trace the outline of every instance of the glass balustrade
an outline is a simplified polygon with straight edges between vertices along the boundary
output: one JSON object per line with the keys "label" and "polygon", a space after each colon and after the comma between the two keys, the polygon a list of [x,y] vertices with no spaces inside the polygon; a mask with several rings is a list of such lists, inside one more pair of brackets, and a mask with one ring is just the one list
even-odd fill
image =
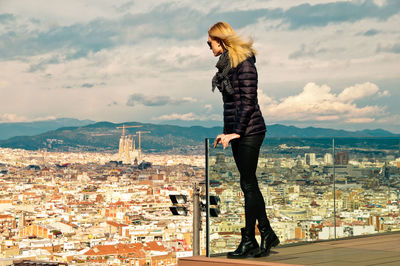
{"label": "glass balustrade", "polygon": [[[394,138],[266,138],[260,152],[257,173],[260,189],[263,194],[269,219],[282,244],[287,244],[306,241],[308,242],[400,230],[399,208],[400,168],[400,139]],[[241,240],[240,228],[244,226],[244,199],[239,182],[240,178],[229,146],[225,151],[221,146],[213,148],[214,139],[206,139],[206,182],[208,186],[206,235],[207,255],[220,255],[235,249]]]}
{"label": "glass balustrade", "polygon": [[387,232],[400,230],[399,207],[399,202],[398,198],[400,186],[400,161],[399,157],[400,147],[400,142],[398,138],[335,138],[335,175],[336,231],[336,237],[339,238]]}

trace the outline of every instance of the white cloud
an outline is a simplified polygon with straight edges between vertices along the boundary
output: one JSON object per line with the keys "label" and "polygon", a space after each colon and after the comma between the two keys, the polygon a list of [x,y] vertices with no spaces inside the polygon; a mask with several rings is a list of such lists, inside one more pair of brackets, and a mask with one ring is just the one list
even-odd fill
{"label": "white cloud", "polygon": [[261,91],[259,93],[259,101],[264,116],[270,121],[344,121],[347,123],[368,123],[385,114],[383,107],[375,105],[369,106],[357,106],[354,101],[378,94],[379,88],[373,83],[368,82],[363,84],[359,84],[346,88],[338,95],[333,92],[329,86],[325,85],[320,86],[314,83],[308,83],[299,94],[284,98],[278,101],[270,98]]}
{"label": "white cloud", "polygon": [[63,25],[69,25],[80,22],[88,22],[100,17],[111,18],[115,17],[118,14],[114,7],[127,1],[121,0],[108,1],[106,0],[97,0],[81,1],[77,0],[63,1],[57,1],[37,0],[33,2],[31,1],[24,1],[2,0],[1,3],[2,12],[15,14],[23,17],[32,18],[45,19],[48,24],[52,26]]}
{"label": "white cloud", "polygon": [[387,90],[386,90],[382,92],[378,92],[378,96],[381,97],[385,97],[390,96],[390,92]]}
{"label": "white cloud", "polygon": [[197,99],[196,99],[192,97],[184,97],[183,96],[182,101],[190,103],[194,103],[197,102]]}
{"label": "white cloud", "polygon": [[198,115],[191,112],[187,113],[181,114],[176,113],[168,114],[153,118],[153,120],[176,120],[191,121],[198,120],[203,121],[212,120],[217,121],[221,119],[222,118],[218,115],[214,115],[216,114],[210,116],[202,115]]}
{"label": "white cloud", "polygon": [[8,82],[4,80],[0,80],[0,89],[5,88],[10,84]]}
{"label": "white cloud", "polygon": [[175,105],[179,105],[187,103],[193,103],[197,101],[197,100],[191,97],[184,97],[181,99],[176,99],[168,96],[160,95],[152,95],[154,96],[145,95],[140,93],[136,93],[131,95],[128,99],[127,104],[129,106],[134,106],[138,103],[147,106],[156,106]]}
{"label": "white cloud", "polygon": [[322,115],[315,118],[317,119],[314,120],[321,121],[330,121],[339,120],[340,118],[340,116],[336,115],[325,115],[327,116]]}
{"label": "white cloud", "polygon": [[204,106],[204,110],[205,108],[208,112],[212,110],[213,108],[211,104],[207,104],[205,105]]}
{"label": "white cloud", "polygon": [[[355,11],[354,15],[361,19],[329,23],[318,28],[313,27],[290,28],[290,23],[281,16],[271,17],[265,16],[265,7],[270,12],[277,8],[284,12],[292,7],[305,8],[309,5],[322,4],[318,8],[325,12],[325,4],[355,1],[315,0],[302,1],[282,0],[234,0],[227,4],[211,0],[196,2],[191,0],[105,1],[54,1],[46,6],[44,0],[38,2],[24,1],[0,0],[2,11],[14,15],[16,20],[0,26],[0,33],[4,34],[4,40],[10,39],[7,33],[15,37],[16,45],[3,49],[2,70],[0,74],[0,114],[16,114],[32,119],[50,114],[59,117],[89,118],[93,120],[126,121],[147,121],[168,114],[175,115],[176,119],[205,119],[202,113],[220,113],[221,102],[219,93],[211,93],[210,81],[216,70],[214,66],[217,59],[212,56],[206,44],[207,28],[220,12],[225,12],[220,19],[237,23],[235,28],[241,35],[254,37],[257,54],[257,69],[259,74],[260,102],[263,106],[267,122],[272,118],[279,122],[284,118],[290,118],[310,124],[316,121],[328,123],[333,127],[346,120],[348,124],[375,118],[375,122],[386,121],[379,118],[385,112],[400,113],[399,107],[388,99],[380,98],[379,103],[391,105],[386,108],[372,104],[360,106],[356,101],[375,97],[397,96],[399,69],[400,53],[377,52],[378,45],[386,49],[393,48],[398,41],[400,14],[380,19],[372,19]],[[168,95],[171,102],[179,100],[189,104],[167,104],[156,107],[139,104],[129,107],[125,104],[130,95],[139,93],[156,96]],[[331,90],[329,86],[310,85],[300,94],[294,91],[310,81],[342,88],[366,80],[372,83],[355,85],[339,92]],[[165,16],[161,18],[153,16],[155,9]],[[377,35],[362,34],[372,29]],[[268,96],[260,91],[268,88]],[[374,1],[381,6],[386,1]],[[241,16],[241,20],[234,20],[234,16]],[[299,19],[313,19],[299,15]],[[37,42],[25,41],[29,37]],[[7,56],[10,52],[14,50],[14,56]],[[290,58],[297,51],[299,56]],[[386,90],[378,89],[375,83]],[[171,30],[164,30],[171,25]],[[395,123],[387,122],[389,126]]]}
{"label": "white cloud", "polygon": [[27,118],[25,116],[21,116],[16,114],[12,114],[6,113],[4,114],[0,114],[0,121],[3,122],[23,122],[27,121]]}
{"label": "white cloud", "polygon": [[362,117],[360,118],[350,118],[346,120],[346,122],[351,123],[370,123],[375,121],[375,119],[373,118]]}
{"label": "white cloud", "polygon": [[[376,120],[377,123],[384,124],[390,124],[394,126],[399,127],[400,125],[400,114],[392,114],[394,115],[390,115],[382,117]],[[398,127],[396,131],[398,133],[400,133],[400,131]]]}
{"label": "white cloud", "polygon": [[26,116],[10,113],[6,113],[4,114],[0,114],[0,123],[9,123],[24,122],[41,121],[50,120],[54,120],[57,118],[54,116],[38,117],[31,119],[33,118],[27,118]]}
{"label": "white cloud", "polygon": [[381,7],[387,4],[387,0],[373,0],[373,1],[376,5]]}
{"label": "white cloud", "polygon": [[361,84],[357,84],[354,86],[349,87],[344,89],[338,96],[338,100],[344,102],[351,102],[357,99],[359,99],[370,96],[376,94],[379,90],[378,86],[372,83],[368,82],[367,83]]}

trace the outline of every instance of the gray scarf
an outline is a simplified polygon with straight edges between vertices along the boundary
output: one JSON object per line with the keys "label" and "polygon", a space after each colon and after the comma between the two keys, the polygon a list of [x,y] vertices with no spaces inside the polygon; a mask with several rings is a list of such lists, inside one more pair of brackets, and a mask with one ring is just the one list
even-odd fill
{"label": "gray scarf", "polygon": [[228,74],[231,69],[228,51],[225,51],[219,58],[219,59],[216,65],[218,71],[215,75],[212,80],[212,90],[214,93],[216,86],[222,94],[224,90],[225,91],[231,95],[234,93]]}

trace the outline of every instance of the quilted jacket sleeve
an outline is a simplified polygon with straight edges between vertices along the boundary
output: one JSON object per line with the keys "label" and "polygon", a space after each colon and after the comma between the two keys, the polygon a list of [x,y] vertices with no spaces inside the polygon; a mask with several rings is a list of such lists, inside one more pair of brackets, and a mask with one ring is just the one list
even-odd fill
{"label": "quilted jacket sleeve", "polygon": [[234,132],[240,135],[244,134],[246,129],[248,126],[251,116],[254,112],[257,105],[257,89],[258,77],[256,68],[253,62],[247,60],[238,66],[238,70],[237,74],[239,89],[240,98],[240,102],[237,108],[237,113],[235,119],[235,125]]}

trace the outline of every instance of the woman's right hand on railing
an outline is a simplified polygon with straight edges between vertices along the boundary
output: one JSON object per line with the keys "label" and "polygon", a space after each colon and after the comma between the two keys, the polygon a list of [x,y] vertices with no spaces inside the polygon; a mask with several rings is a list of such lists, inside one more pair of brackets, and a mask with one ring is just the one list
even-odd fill
{"label": "woman's right hand on railing", "polygon": [[214,144],[213,148],[215,149],[219,143],[222,143],[222,138],[224,135],[225,134],[219,134],[216,138],[215,137]]}

